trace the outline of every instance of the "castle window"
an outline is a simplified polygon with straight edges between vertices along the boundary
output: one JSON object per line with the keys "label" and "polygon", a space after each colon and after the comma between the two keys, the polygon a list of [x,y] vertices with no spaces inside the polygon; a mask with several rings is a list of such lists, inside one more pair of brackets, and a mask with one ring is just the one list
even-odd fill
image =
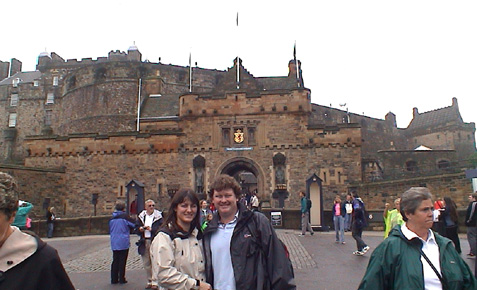
{"label": "castle window", "polygon": [[17,78],[13,79],[12,83],[13,87],[18,87],[19,81],[20,83],[20,78]]}
{"label": "castle window", "polygon": [[47,96],[46,104],[53,104],[54,102],[54,94],[52,93],[48,93]]}
{"label": "castle window", "polygon": [[17,114],[15,113],[11,113],[9,116],[9,125],[7,125],[11,128],[17,127],[16,126]]}
{"label": "castle window", "polygon": [[230,128],[222,128],[222,144],[225,146],[229,146],[230,144]]}
{"label": "castle window", "polygon": [[412,160],[411,161],[407,161],[405,165],[406,165],[406,170],[410,172],[414,172],[418,171],[418,169],[417,162]]}
{"label": "castle window", "polygon": [[68,80],[68,89],[73,89],[76,85],[76,78],[75,76],[71,76]]}
{"label": "castle window", "polygon": [[256,128],[252,127],[250,127],[246,130],[248,130],[248,144],[251,145],[255,145],[256,143],[255,137],[256,133]]}
{"label": "castle window", "polygon": [[10,106],[17,106],[18,104],[18,99],[19,101],[18,94],[12,94],[11,97],[10,102]]}
{"label": "castle window", "polygon": [[186,72],[181,71],[180,73],[179,71],[179,75],[178,78],[179,76],[179,81],[185,81],[186,74],[184,73]]}
{"label": "castle window", "polygon": [[45,125],[50,126],[51,126],[52,120],[52,112],[51,110],[47,110],[46,112],[45,110]]}
{"label": "castle window", "polygon": [[323,172],[323,182],[325,182],[326,184],[327,180],[327,176],[326,172]]}
{"label": "castle window", "polygon": [[53,86],[58,86],[59,78],[60,77],[57,76],[53,77]]}
{"label": "castle window", "polygon": [[461,140],[461,135],[459,131],[458,135],[458,139]]}
{"label": "castle window", "polygon": [[437,139],[440,139],[440,135],[437,135]]}
{"label": "castle window", "polygon": [[38,87],[39,85],[39,81],[38,80],[34,80],[33,85],[34,87]]}
{"label": "castle window", "polygon": [[442,160],[438,161],[437,165],[438,169],[445,169],[450,167],[450,162],[447,160]]}

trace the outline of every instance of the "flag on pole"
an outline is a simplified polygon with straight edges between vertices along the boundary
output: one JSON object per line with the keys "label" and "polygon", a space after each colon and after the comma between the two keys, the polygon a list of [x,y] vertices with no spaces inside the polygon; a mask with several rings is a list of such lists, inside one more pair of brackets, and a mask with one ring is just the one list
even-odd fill
{"label": "flag on pole", "polygon": [[236,23],[237,27],[239,24],[239,14],[237,11]]}

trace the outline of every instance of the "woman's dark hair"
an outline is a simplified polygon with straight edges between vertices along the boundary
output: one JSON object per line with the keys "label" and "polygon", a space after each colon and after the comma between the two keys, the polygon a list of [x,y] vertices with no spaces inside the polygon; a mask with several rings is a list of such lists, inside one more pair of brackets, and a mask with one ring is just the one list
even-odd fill
{"label": "woman's dark hair", "polygon": [[183,188],[176,192],[173,197],[164,223],[164,227],[168,227],[175,232],[184,232],[184,230],[177,224],[177,220],[176,209],[178,205],[182,203],[186,200],[188,200],[197,206],[197,210],[196,215],[192,221],[190,226],[189,233],[191,233],[195,228],[200,229],[200,223],[199,200],[196,193],[192,189],[188,188]]}
{"label": "woman's dark hair", "polygon": [[457,224],[458,219],[456,205],[454,201],[449,197],[444,197],[445,207],[446,211],[448,211],[450,217],[453,222]]}

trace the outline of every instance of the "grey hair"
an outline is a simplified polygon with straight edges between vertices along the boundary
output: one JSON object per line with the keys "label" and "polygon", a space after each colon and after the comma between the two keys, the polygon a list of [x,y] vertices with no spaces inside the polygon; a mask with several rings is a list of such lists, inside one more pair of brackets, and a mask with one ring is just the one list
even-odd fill
{"label": "grey hair", "polygon": [[10,175],[6,173],[0,172],[0,210],[2,210],[9,220],[16,210],[17,212],[18,204],[17,185],[15,179]]}
{"label": "grey hair", "polygon": [[147,203],[151,203],[155,204],[154,200],[150,199],[149,199],[145,201],[145,205],[149,204]]}
{"label": "grey hair", "polygon": [[424,187],[412,187],[404,192],[401,197],[400,210],[403,220],[407,221],[408,219],[405,214],[410,213],[414,214],[418,207],[421,205],[422,201],[432,199],[432,196],[428,188]]}

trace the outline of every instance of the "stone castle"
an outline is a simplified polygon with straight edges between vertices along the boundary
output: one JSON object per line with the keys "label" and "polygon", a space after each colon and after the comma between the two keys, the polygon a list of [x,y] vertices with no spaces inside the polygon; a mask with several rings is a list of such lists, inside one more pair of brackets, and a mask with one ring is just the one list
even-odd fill
{"label": "stone castle", "polygon": [[390,112],[381,120],[326,106],[311,103],[311,91],[305,87],[299,61],[292,60],[288,63],[289,75],[281,77],[254,77],[237,58],[226,71],[196,67],[168,65],[143,61],[138,47],[132,46],[127,52],[111,51],[108,56],[95,59],[65,60],[54,52],[39,54],[36,71],[22,72],[20,61],[0,62],[0,169],[15,175],[20,184],[22,198],[38,205],[35,212],[42,215],[42,206],[54,205],[65,216],[87,216],[93,213],[92,197],[97,200],[94,211],[98,214],[109,214],[117,199],[134,200],[138,190],[125,186],[131,184],[143,187],[145,198],[154,198],[165,209],[170,197],[181,187],[191,187],[204,196],[210,183],[217,174],[226,173],[236,177],[242,184],[245,192],[256,191],[264,206],[294,208],[299,206],[298,190],[306,189],[318,214],[312,215],[312,223],[320,225],[323,209],[329,208],[335,195],[356,189],[371,207],[378,208],[410,186],[427,185],[437,196],[452,194],[459,204],[472,189],[462,170],[468,167],[466,160],[475,152],[475,123],[464,123],[460,115],[457,99],[453,97],[451,106],[421,113],[414,107],[414,117],[407,128],[397,128],[395,115]]}

